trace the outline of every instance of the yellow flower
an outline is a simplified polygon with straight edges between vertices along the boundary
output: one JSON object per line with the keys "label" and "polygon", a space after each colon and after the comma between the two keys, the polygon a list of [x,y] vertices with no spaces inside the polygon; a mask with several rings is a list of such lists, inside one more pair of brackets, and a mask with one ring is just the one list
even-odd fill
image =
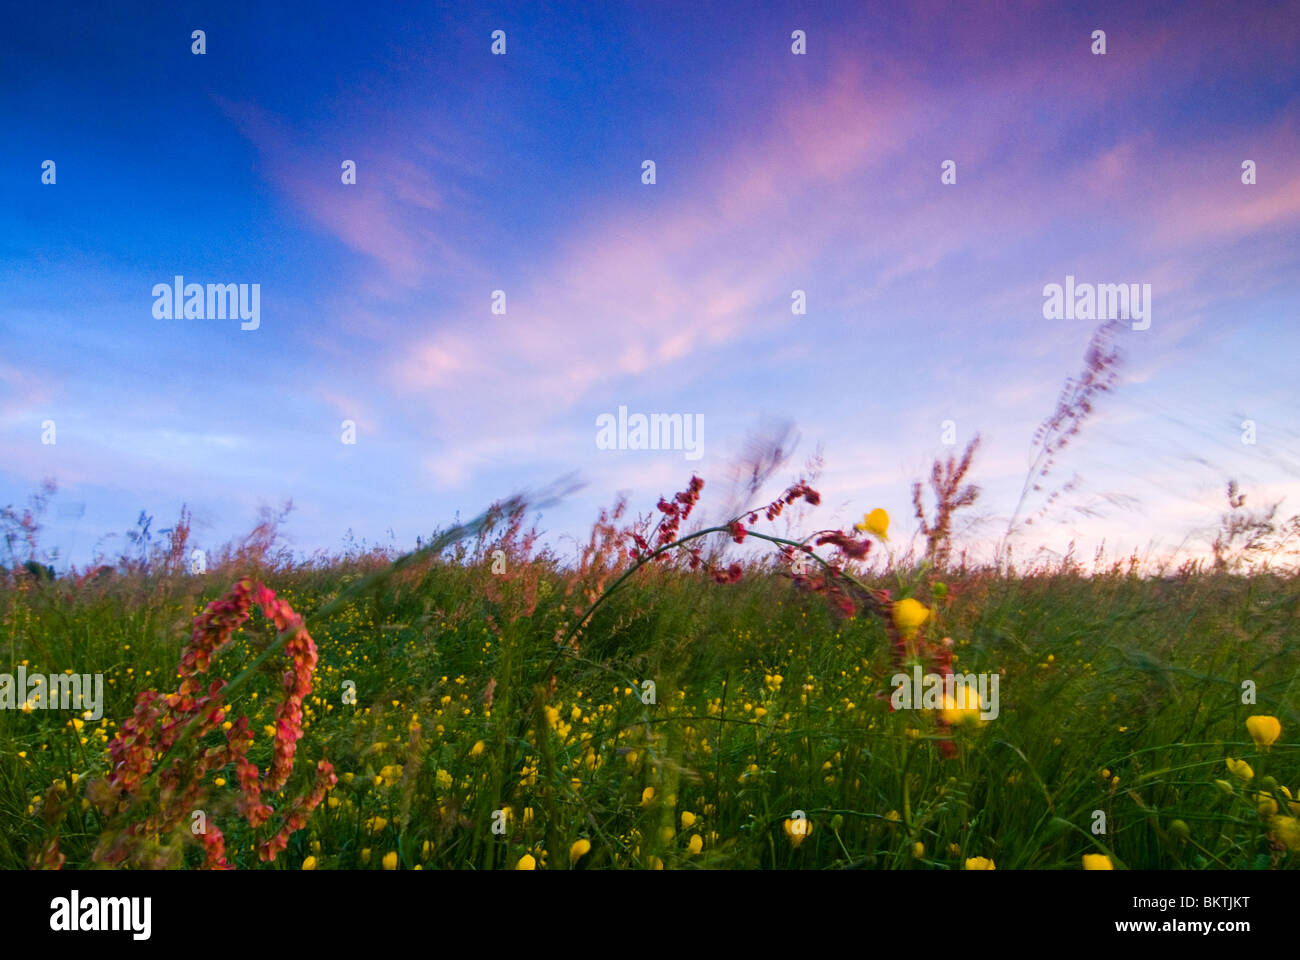
{"label": "yellow flower", "polygon": [[681,815],[681,825],[682,829],[688,829],[693,826],[696,821],[695,815],[689,811],[683,811]]}
{"label": "yellow flower", "polygon": [[995,864],[992,859],[983,857],[966,858],[965,865],[965,870],[995,870]]}
{"label": "yellow flower", "polygon": [[1282,816],[1272,817],[1268,826],[1281,842],[1292,852],[1300,853],[1300,821],[1294,817]]}
{"label": "yellow flower", "polygon": [[379,777],[382,781],[384,786],[390,787],[401,779],[403,771],[403,765],[386,765],[380,769]]}
{"label": "yellow flower", "polygon": [[1300,814],[1300,803],[1294,800],[1290,791],[1287,787],[1281,785],[1280,790],[1286,796],[1291,813],[1296,814]]}
{"label": "yellow flower", "polygon": [[1231,758],[1227,758],[1225,762],[1228,770],[1239,779],[1247,782],[1253,779],[1254,775],[1254,771],[1247,762]]}
{"label": "yellow flower", "polygon": [[591,842],[585,838],[581,838],[572,844],[569,854],[569,860],[571,865],[575,864],[591,850]]}
{"label": "yellow flower", "polygon": [[398,857],[396,851],[391,851],[382,857],[382,865],[384,870],[396,870],[398,862]]}
{"label": "yellow flower", "polygon": [[1246,723],[1247,730],[1258,747],[1267,751],[1280,735],[1282,726],[1276,717],[1264,715],[1256,715],[1247,718]]}
{"label": "yellow flower", "polygon": [[804,817],[785,819],[783,826],[784,831],[794,847],[798,848],[805,838],[810,835],[813,829],[812,823]]}
{"label": "yellow flower", "polygon": [[655,794],[655,790],[653,786],[644,788],[642,795],[641,802],[641,806],[647,806],[653,801]]}
{"label": "yellow flower", "polygon": [[964,723],[977,723],[982,719],[980,715],[981,705],[978,692],[965,684],[961,684],[956,690],[956,695],[950,695],[945,691],[943,698],[942,716],[947,723],[954,726]]}
{"label": "yellow flower", "polygon": [[314,856],[307,856],[303,862],[301,869],[310,871],[317,869],[317,858]]}
{"label": "yellow flower", "polygon": [[698,834],[693,834],[688,841],[688,853],[693,856],[697,855],[701,852],[703,845],[702,837]]}
{"label": "yellow flower", "polygon": [[536,870],[536,859],[530,854],[525,854],[518,861],[515,870]]}
{"label": "yellow flower", "polygon": [[1084,854],[1082,858],[1082,865],[1084,870],[1114,870],[1114,866],[1109,856],[1101,854]]}
{"label": "yellow flower", "polygon": [[477,741],[470,750],[470,756],[477,756],[483,753],[485,746],[484,741]]}
{"label": "yellow flower", "polygon": [[883,540],[888,540],[887,531],[890,520],[888,513],[879,507],[864,515],[864,521],[855,525],[857,530],[870,533],[877,536]]}
{"label": "yellow flower", "polygon": [[917,858],[923,857],[925,853],[925,847],[924,843],[920,841],[916,841],[913,846],[912,851],[913,856]]}
{"label": "yellow flower", "polygon": [[1278,805],[1271,794],[1266,793],[1262,793],[1257,796],[1257,813],[1261,818],[1266,819],[1275,815],[1278,813]]}
{"label": "yellow flower", "polygon": [[930,615],[930,611],[918,601],[912,598],[907,598],[894,602],[891,613],[894,625],[905,638],[913,636]]}

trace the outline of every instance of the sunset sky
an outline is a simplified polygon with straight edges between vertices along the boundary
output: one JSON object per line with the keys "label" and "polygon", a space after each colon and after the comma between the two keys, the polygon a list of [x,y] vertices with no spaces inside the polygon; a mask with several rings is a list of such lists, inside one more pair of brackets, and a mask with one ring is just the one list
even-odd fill
{"label": "sunset sky", "polygon": [[[345,533],[404,546],[509,494],[576,471],[587,486],[539,520],[563,555],[619,490],[641,511],[701,474],[706,509],[747,436],[771,422],[793,421],[802,442],[770,493],[820,447],[826,456],[817,526],[848,523],[880,505],[894,516],[893,542],[911,535],[910,484],[979,431],[985,441],[971,476],[985,490],[963,541],[982,553],[1004,528],[1026,475],[1033,432],[1081,361],[1096,321],[1043,319],[1043,286],[1064,281],[1151,284],[1151,328],[1121,334],[1120,382],[1060,461],[1054,479],[1082,483],[1022,541],[1024,547],[1200,552],[1223,506],[1226,479],[1238,478],[1253,505],[1285,497],[1284,514],[1300,511],[1300,4],[1175,2],[1148,4],[740,4],[325,5],[310,17],[267,4],[184,5],[152,13],[42,5],[8,13],[0,53],[0,504],[21,504],[46,476],[59,481],[44,544],[79,565],[147,510],[165,528],[188,503],[198,546],[212,548],[252,527],[260,506],[295,501],[286,531],[297,550],[337,549]],[[260,328],[243,332],[238,320],[154,318],[152,288],[179,275],[194,283],[260,283]],[[703,453],[597,449],[596,419],[618,411],[703,415]],[[806,290],[807,315],[791,314],[791,291]],[[940,443],[942,421],[955,421],[957,447]],[[791,31],[806,31],[807,55],[791,53]],[[507,55],[491,54],[492,31],[506,31]],[[341,184],[342,161],[356,161],[357,184]],[[206,54],[191,53],[192,30],[206,31]],[[357,444],[341,443],[342,421],[356,422]],[[1095,29],[1106,31],[1106,55],[1090,52]],[[42,184],[42,161],[56,161],[56,184]],[[943,161],[956,162],[956,184],[940,183]],[[1257,183],[1242,184],[1242,161],[1255,161]],[[492,291],[506,291],[506,313],[492,313]],[[656,183],[642,183],[642,161],[655,161]],[[57,443],[41,443],[44,421],[55,421]],[[1242,443],[1244,420],[1255,421],[1256,444]]]}

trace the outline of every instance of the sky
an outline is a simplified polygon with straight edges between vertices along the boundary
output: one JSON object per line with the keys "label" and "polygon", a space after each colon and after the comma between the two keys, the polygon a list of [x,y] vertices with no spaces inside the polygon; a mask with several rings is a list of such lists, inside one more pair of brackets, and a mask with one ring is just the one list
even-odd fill
{"label": "sky", "polygon": [[[1150,284],[1150,327],[1121,324],[1119,381],[1057,463],[1043,494],[1077,475],[1077,487],[1016,541],[1019,550],[1195,555],[1203,551],[1235,477],[1255,505],[1283,499],[1283,515],[1300,512],[1300,433],[1295,383],[1300,331],[1300,4],[1179,3],[754,3],[312,4],[308,13],[286,4],[42,5],[7,12],[0,55],[0,504],[21,505],[46,476],[58,481],[43,540],[64,566],[115,552],[143,509],[165,528],[189,505],[195,545],[211,549],[251,529],[261,507],[295,504],[284,531],[295,550],[339,549],[345,536],[404,547],[497,499],[576,473],[586,486],[534,519],[563,557],[620,492],[639,513],[700,475],[718,507],[737,456],[757,430],[793,423],[800,445],[765,493],[775,495],[818,450],[825,457],[816,527],[851,523],[876,506],[889,510],[896,550],[914,533],[909,487],[978,433],[983,441],[970,476],[983,492],[958,542],[987,556],[1014,511],[1033,455],[1032,436],[1081,360],[1098,321],[1044,317],[1046,284]],[[703,419],[700,452],[600,448],[596,421],[620,409]],[[184,282],[259,285],[258,328],[233,319],[158,316],[154,286]]]}

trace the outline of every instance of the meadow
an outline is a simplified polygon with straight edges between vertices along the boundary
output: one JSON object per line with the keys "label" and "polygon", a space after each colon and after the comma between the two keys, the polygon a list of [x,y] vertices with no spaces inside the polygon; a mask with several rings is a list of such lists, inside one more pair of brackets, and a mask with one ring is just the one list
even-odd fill
{"label": "meadow", "polygon": [[[961,486],[971,451],[961,463],[935,464],[933,512],[917,504],[925,552],[883,555],[900,524],[875,510],[849,530],[817,530],[818,493],[808,479],[712,528],[692,524],[710,490],[699,480],[640,516],[620,504],[603,513],[574,557],[542,549],[524,521],[535,502],[516,497],[402,555],[379,549],[303,561],[280,546],[274,517],[193,572],[185,516],[151,552],[63,576],[15,563],[0,585],[4,671],[103,673],[103,717],[44,708],[0,710],[0,867],[229,867],[245,869],[1294,869],[1300,857],[1299,585],[1293,573],[1230,549],[1246,527],[1228,520],[1215,559],[1155,575],[1130,562],[968,565],[948,549],[953,513],[974,500]],[[996,719],[981,719],[978,703],[949,693],[925,709],[895,709],[896,674],[998,675]],[[754,470],[754,491],[778,464]]]}

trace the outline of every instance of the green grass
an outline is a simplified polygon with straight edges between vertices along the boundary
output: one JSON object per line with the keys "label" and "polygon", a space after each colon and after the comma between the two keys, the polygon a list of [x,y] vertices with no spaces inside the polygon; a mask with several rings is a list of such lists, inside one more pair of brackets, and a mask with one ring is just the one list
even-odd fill
{"label": "green grass", "polygon": [[[966,857],[991,857],[1000,869],[1078,869],[1084,853],[1107,853],[1119,867],[1169,869],[1295,867],[1298,855],[1271,841],[1253,795],[1267,776],[1300,797],[1300,587],[1295,578],[1209,574],[1167,581],[1123,575],[956,576],[925,636],[952,637],[959,671],[1001,673],[999,718],[980,726],[943,734],[929,712],[889,711],[890,676],[896,673],[884,624],[871,617],[846,619],[775,572],[750,568],[739,584],[715,585],[704,573],[644,568],[604,604],[549,676],[557,638],[587,605],[578,575],[512,559],[509,575],[495,577],[484,562],[420,561],[344,601],[327,618],[312,615],[375,566],[358,562],[261,572],[260,577],[304,615],[321,657],[290,796],[306,783],[317,758],[328,756],[341,780],[274,864],[252,853],[256,835],[235,813],[235,785],[210,786],[203,813],[226,833],[230,862],[242,868],[297,869],[312,855],[321,868],[378,868],[391,851],[402,868],[512,868],[527,853],[548,867],[567,867],[574,840],[591,841],[580,867],[960,869]],[[0,711],[0,868],[28,867],[43,843],[56,834],[69,867],[86,867],[105,822],[82,798],[84,785],[106,773],[107,744],[143,689],[174,690],[176,665],[194,615],[245,571],[225,569],[201,576],[130,576],[90,582],[12,580],[0,589],[0,671],[104,673],[104,721],[76,729],[69,711]],[[258,733],[250,757],[266,767],[279,672],[267,665],[231,701]],[[213,676],[234,677],[274,636],[259,613],[215,663]],[[1278,717],[1283,735],[1266,754],[1246,734],[1252,713]],[[804,811],[813,829],[797,846],[782,827],[795,809]],[[186,828],[170,839],[190,866],[203,856]],[[1225,757],[1245,758],[1257,777],[1248,785],[1228,774]],[[1257,704],[1242,704],[1242,682],[1255,683]],[[937,741],[953,738],[958,756],[945,759]],[[505,806],[511,808],[504,835],[491,829]],[[344,680],[356,684],[357,704],[344,704]],[[655,683],[656,703],[641,702],[646,680]]]}

